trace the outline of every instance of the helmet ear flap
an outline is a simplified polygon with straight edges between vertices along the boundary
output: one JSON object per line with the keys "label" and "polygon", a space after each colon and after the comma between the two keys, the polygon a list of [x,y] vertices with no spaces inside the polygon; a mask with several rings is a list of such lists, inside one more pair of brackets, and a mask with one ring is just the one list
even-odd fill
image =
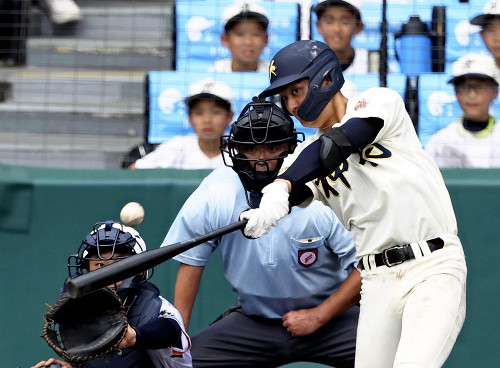
{"label": "helmet ear flap", "polygon": [[283,112],[289,116],[289,117],[293,115],[288,111],[288,110],[286,106],[286,105],[285,101],[283,97],[281,97],[280,100],[281,105]]}
{"label": "helmet ear flap", "polygon": [[[315,61],[319,64],[324,63],[314,74],[310,76],[308,93],[298,109],[297,114],[302,120],[310,122],[316,120],[325,107],[334,95],[339,92],[345,81],[342,73],[340,64],[337,59],[332,59],[327,51],[323,56],[319,56]],[[331,83],[325,86],[323,84],[329,76],[331,79]]]}

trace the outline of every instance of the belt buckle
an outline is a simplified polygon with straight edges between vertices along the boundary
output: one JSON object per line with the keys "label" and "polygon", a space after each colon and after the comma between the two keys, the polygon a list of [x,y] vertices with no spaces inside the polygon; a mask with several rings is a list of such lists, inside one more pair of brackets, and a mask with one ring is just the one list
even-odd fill
{"label": "belt buckle", "polygon": [[384,263],[387,267],[391,267],[397,265],[398,265],[404,262],[404,259],[394,263],[390,263],[388,257],[387,252],[393,250],[399,249],[403,249],[405,247],[397,245],[399,246],[394,246],[390,248],[385,249],[382,253],[383,257],[382,258]]}

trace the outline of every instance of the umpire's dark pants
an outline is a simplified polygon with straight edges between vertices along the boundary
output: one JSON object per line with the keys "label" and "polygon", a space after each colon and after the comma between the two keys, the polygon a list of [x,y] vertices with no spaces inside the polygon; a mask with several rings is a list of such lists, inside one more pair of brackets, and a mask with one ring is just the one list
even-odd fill
{"label": "umpire's dark pants", "polygon": [[192,337],[192,355],[194,367],[276,367],[293,362],[304,361],[320,363],[339,368],[354,367],[355,345],[359,307],[355,306],[331,321],[314,333],[304,337],[292,337],[283,326],[281,319],[269,319],[250,317],[246,315],[240,307],[231,308],[209,326]]}

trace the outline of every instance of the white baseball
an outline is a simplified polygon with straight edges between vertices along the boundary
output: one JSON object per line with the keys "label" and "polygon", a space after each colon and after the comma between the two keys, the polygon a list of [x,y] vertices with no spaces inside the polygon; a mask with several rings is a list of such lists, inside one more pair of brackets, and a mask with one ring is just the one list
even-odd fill
{"label": "white baseball", "polygon": [[136,202],[128,202],[122,209],[120,213],[120,217],[121,221],[124,225],[133,227],[141,224],[144,218],[145,214],[144,208],[140,203]]}

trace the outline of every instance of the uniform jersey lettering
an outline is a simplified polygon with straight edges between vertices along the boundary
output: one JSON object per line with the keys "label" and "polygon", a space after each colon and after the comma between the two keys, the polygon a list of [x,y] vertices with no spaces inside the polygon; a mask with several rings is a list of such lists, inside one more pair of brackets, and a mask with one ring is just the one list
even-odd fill
{"label": "uniform jersey lettering", "polygon": [[391,151],[390,151],[378,143],[374,143],[361,149],[359,154],[360,158],[359,162],[362,166],[368,163],[373,167],[377,167],[379,165],[376,163],[369,160],[383,159],[390,158],[392,155]]}
{"label": "uniform jersey lettering", "polygon": [[[339,180],[344,186],[350,190],[351,186],[345,174],[348,170],[349,166],[348,161],[344,161],[339,167],[337,167],[333,173],[325,177],[319,178],[314,180],[314,184],[318,187],[322,187],[326,198],[331,198],[332,195],[337,197],[341,194],[332,186]],[[377,167],[378,163],[371,161],[373,160],[386,159],[391,157],[392,155],[391,151],[376,142],[363,148],[357,153],[359,156],[359,164],[364,166],[367,163],[373,167]]]}
{"label": "uniform jersey lettering", "polygon": [[337,167],[333,173],[324,177],[316,179],[314,183],[317,187],[322,186],[324,190],[325,195],[328,199],[332,195],[336,197],[339,196],[339,192],[332,187],[329,183],[334,183],[340,180],[348,189],[350,189],[350,185],[347,179],[344,175],[344,172],[348,171],[349,165],[347,161],[345,161],[338,167]]}

